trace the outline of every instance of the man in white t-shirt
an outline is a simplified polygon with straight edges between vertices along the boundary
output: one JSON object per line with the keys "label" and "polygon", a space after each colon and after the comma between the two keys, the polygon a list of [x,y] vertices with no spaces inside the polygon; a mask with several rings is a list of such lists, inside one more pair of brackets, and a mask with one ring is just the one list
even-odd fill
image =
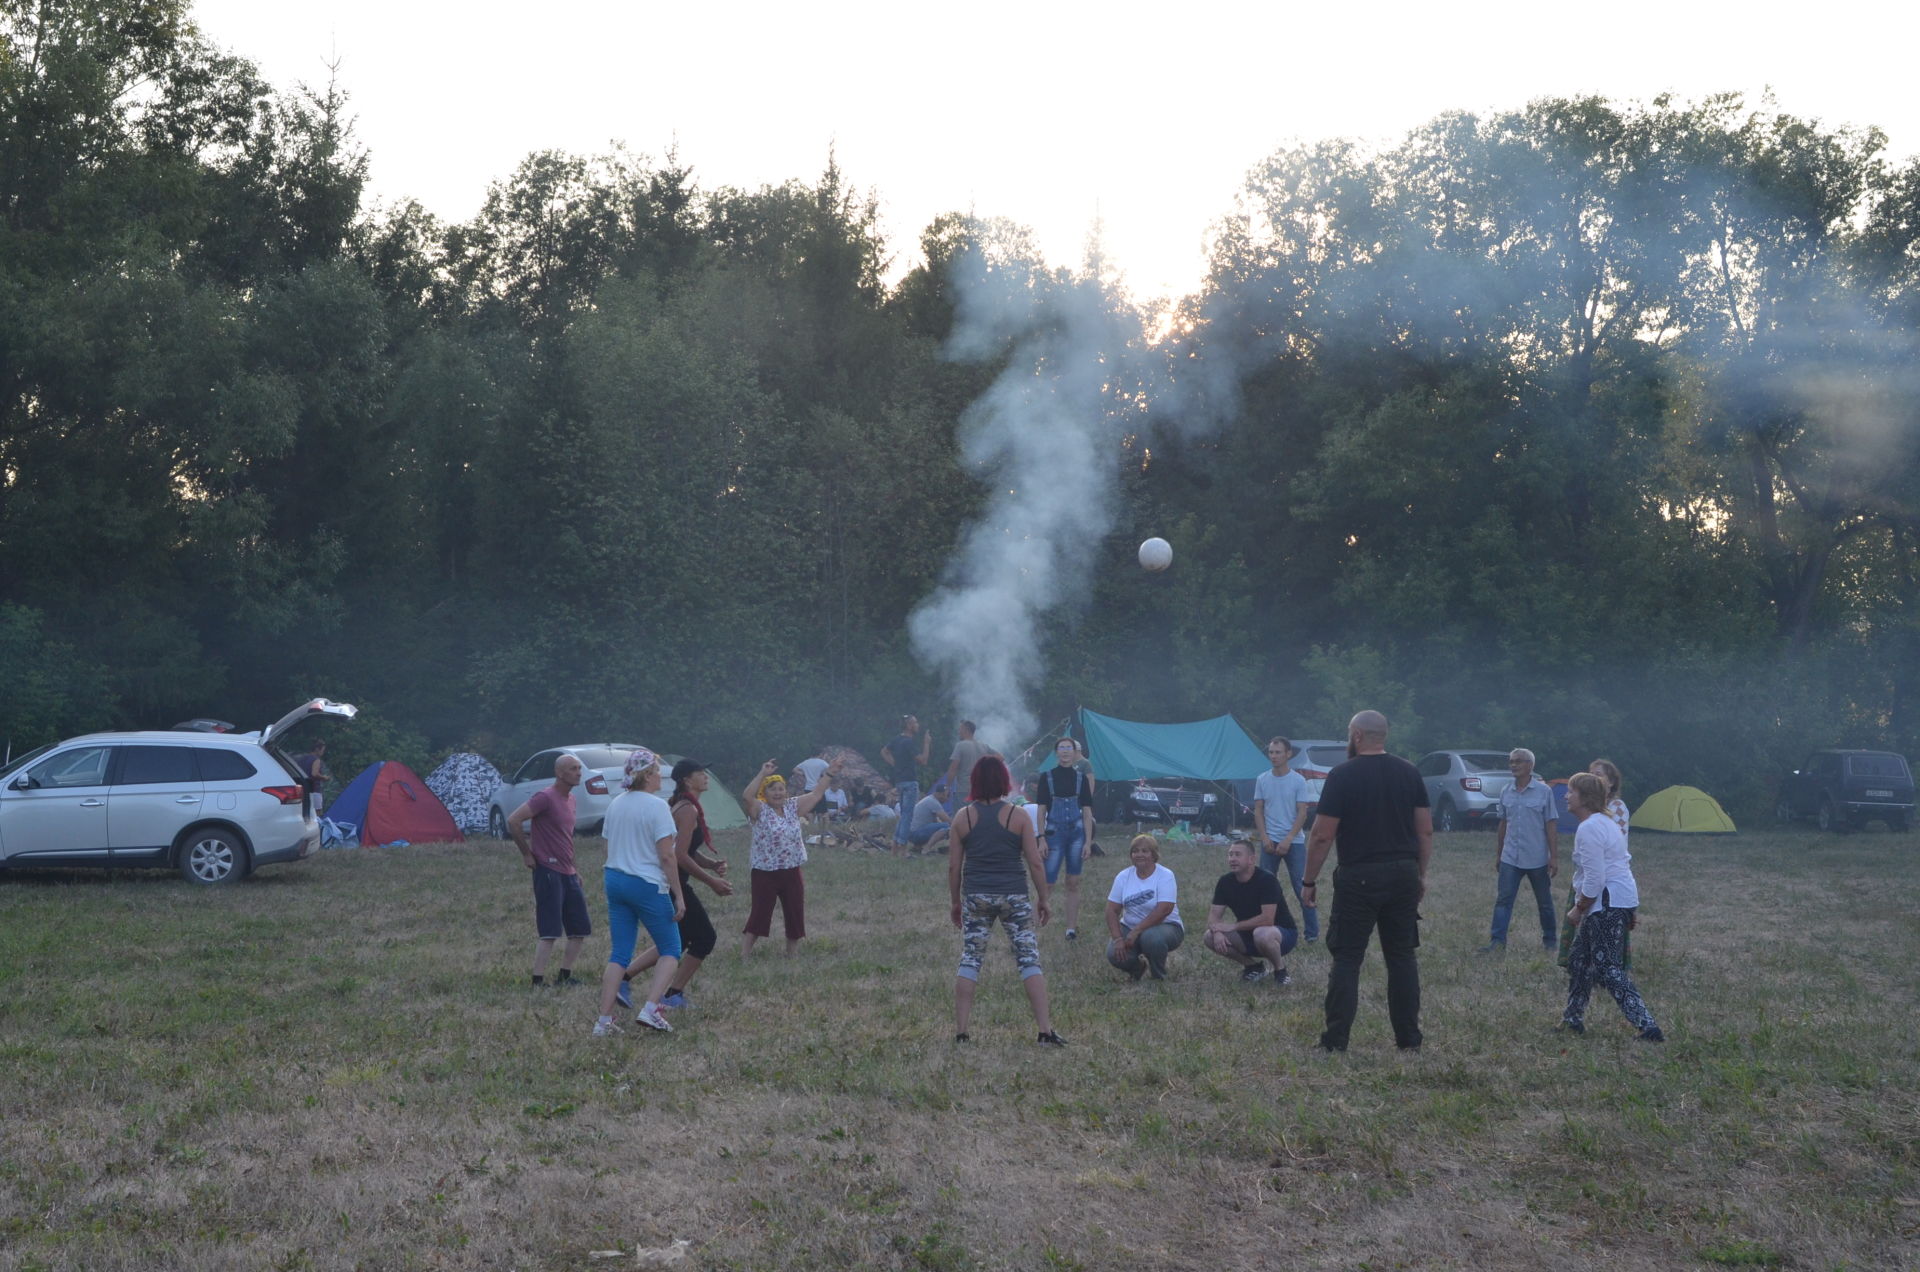
{"label": "man in white t-shirt", "polygon": [[1130,843],[1130,866],[1120,872],[1110,890],[1106,912],[1110,941],[1107,952],[1108,961],[1137,981],[1146,973],[1158,981],[1166,978],[1166,957],[1182,943],[1184,931],[1177,904],[1177,883],[1171,870],[1159,863],[1158,842],[1150,835],[1139,835]]}
{"label": "man in white t-shirt", "polygon": [[817,755],[800,762],[795,768],[795,772],[803,779],[802,793],[809,793],[815,788],[830,766],[828,761]]}
{"label": "man in white t-shirt", "polygon": [[[1303,889],[1309,788],[1304,776],[1290,769],[1290,761],[1297,752],[1287,737],[1276,736],[1268,742],[1266,750],[1272,771],[1261,775],[1255,782],[1254,819],[1255,838],[1260,847],[1260,868],[1289,880],[1298,900]],[[1309,943],[1319,939],[1318,909],[1302,901],[1302,938]]]}

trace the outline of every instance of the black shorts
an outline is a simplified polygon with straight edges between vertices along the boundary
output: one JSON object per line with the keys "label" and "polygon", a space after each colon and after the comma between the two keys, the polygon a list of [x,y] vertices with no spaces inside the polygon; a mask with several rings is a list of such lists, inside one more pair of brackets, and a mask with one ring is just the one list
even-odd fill
{"label": "black shorts", "polygon": [[684,912],[678,926],[682,941],[684,955],[704,959],[712,953],[717,943],[717,932],[688,875],[682,871],[682,894],[684,902]]}
{"label": "black shorts", "polygon": [[586,937],[592,934],[590,917],[581,881],[577,874],[563,874],[537,864],[532,871],[538,937],[543,940],[559,939],[563,935],[570,938]]}

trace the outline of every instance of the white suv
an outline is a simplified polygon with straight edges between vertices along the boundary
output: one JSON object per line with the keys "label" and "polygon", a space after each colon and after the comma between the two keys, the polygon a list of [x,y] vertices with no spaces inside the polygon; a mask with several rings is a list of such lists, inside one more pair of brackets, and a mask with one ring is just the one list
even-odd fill
{"label": "white suv", "polygon": [[212,886],[238,881],[259,865],[304,859],[319,849],[320,831],[308,780],[273,742],[290,728],[317,715],[350,718],[358,713],[352,706],[315,698],[256,734],[161,731],[90,734],[43,747],[0,766],[0,867],[34,866],[175,868],[189,882]]}

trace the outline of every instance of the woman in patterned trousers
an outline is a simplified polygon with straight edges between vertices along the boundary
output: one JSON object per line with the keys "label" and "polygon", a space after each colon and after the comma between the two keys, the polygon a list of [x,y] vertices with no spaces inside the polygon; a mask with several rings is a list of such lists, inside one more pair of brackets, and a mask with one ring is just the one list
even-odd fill
{"label": "woman in patterned trousers", "polygon": [[[955,1042],[967,1042],[970,1016],[985,951],[995,921],[1003,927],[1012,947],[1042,1045],[1066,1045],[1052,1026],[1045,979],[1038,957],[1037,929],[1050,919],[1049,891],[1032,821],[1025,811],[1002,802],[1012,787],[1009,771],[1001,758],[989,754],[976,762],[971,779],[970,802],[952,819],[949,852],[950,919],[964,936],[955,989]],[[1029,900],[1029,879],[1039,900]]]}
{"label": "woman in patterned trousers", "polygon": [[1569,991],[1561,1029],[1584,1034],[1584,1018],[1593,987],[1597,984],[1609,990],[1641,1041],[1660,1043],[1665,1038],[1621,962],[1621,950],[1639,902],[1625,837],[1606,813],[1607,785],[1601,777],[1585,772],[1572,775],[1568,782],[1567,800],[1570,814],[1579,819],[1573,854],[1575,901],[1566,918],[1577,929],[1569,959]]}

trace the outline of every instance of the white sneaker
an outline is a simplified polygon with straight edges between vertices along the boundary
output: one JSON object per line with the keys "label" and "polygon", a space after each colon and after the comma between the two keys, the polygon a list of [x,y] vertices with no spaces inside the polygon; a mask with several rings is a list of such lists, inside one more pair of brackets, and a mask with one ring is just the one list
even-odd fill
{"label": "white sneaker", "polygon": [[624,1032],[619,1026],[610,1019],[601,1019],[596,1021],[591,1034],[596,1037],[604,1037],[620,1035]]}
{"label": "white sneaker", "polygon": [[657,1004],[648,1001],[636,1017],[636,1023],[661,1032],[672,1032],[673,1026],[661,1013]]}

